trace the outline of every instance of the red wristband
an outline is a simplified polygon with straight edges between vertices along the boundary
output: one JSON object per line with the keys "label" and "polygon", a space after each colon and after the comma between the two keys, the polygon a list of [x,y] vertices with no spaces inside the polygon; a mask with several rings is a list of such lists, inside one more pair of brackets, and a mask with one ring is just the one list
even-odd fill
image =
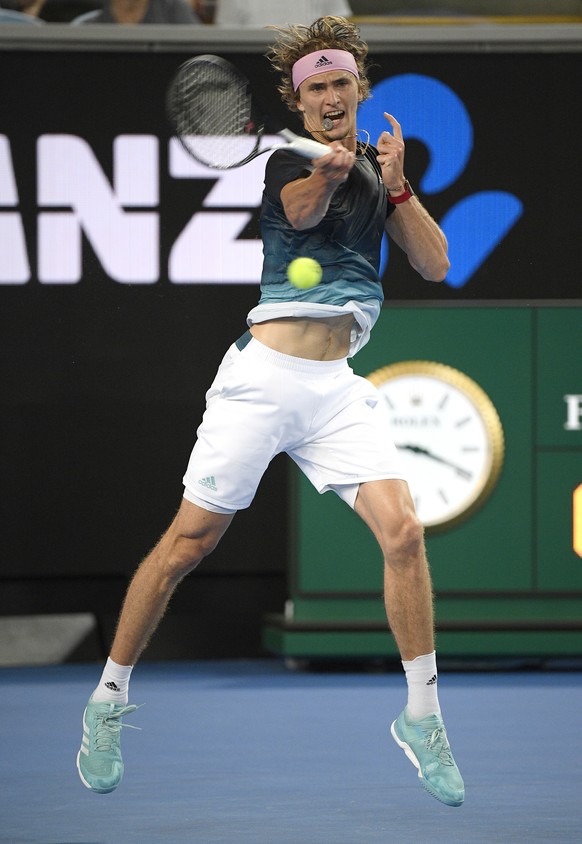
{"label": "red wristband", "polygon": [[407,186],[402,194],[394,197],[389,194],[387,194],[388,201],[392,204],[397,205],[403,203],[408,200],[413,196],[413,193],[409,190]]}
{"label": "red wristband", "polygon": [[410,186],[408,180],[404,180],[404,192],[400,195],[395,197],[391,197],[389,189],[387,189],[387,198],[390,203],[395,205],[403,203],[409,199],[414,196],[414,192]]}
{"label": "red wristband", "polygon": [[413,194],[409,190],[405,190],[405,192],[399,196],[393,197],[390,195],[388,195],[388,201],[392,204],[397,205],[403,203],[411,198]]}

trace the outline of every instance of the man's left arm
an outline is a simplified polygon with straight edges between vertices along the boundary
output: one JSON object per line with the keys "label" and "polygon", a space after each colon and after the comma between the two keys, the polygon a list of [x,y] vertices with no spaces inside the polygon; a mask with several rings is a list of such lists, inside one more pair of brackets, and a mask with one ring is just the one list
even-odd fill
{"label": "man's left arm", "polygon": [[422,205],[416,196],[406,197],[408,186],[404,176],[404,143],[400,124],[392,115],[385,113],[386,118],[392,126],[392,134],[384,131],[378,140],[378,161],[381,167],[383,182],[390,199],[394,200],[396,206],[386,223],[386,230],[391,238],[405,251],[412,267],[426,280],[441,281],[446,277],[450,264],[447,256],[448,246],[444,233]]}
{"label": "man's left arm", "polygon": [[386,231],[399,247],[404,250],[412,267],[426,280],[438,282],[443,281],[446,276],[450,266],[447,254],[448,246],[444,233],[422,205],[415,195],[398,205],[386,221]]}

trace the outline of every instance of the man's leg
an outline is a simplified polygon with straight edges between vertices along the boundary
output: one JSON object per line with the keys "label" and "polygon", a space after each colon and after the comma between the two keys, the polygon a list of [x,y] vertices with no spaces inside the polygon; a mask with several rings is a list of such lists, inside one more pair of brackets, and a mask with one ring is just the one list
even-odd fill
{"label": "man's leg", "polygon": [[384,592],[386,609],[391,629],[403,660],[410,660],[434,650],[434,631],[432,586],[424,548],[423,531],[414,511],[407,484],[403,481],[388,480],[361,484],[354,509],[371,529],[380,545],[384,558]]}
{"label": "man's leg", "polygon": [[136,710],[136,706],[127,706],[127,688],[132,667],[138,659],[158,625],[179,582],[206,556],[214,549],[232,520],[233,516],[209,512],[184,499],[171,525],[155,547],[139,566],[130,584],[123,606],[110,656],[100,681],[85,710],[83,742],[76,761],[81,779],[88,788],[99,793],[108,793],[117,787],[123,775],[123,764],[120,751],[120,732],[122,725],[122,716]]}
{"label": "man's leg", "polygon": [[133,665],[138,659],[158,625],[179,582],[200,563],[203,558],[212,552],[232,521],[234,515],[225,515],[207,511],[183,498],[179,511],[169,528],[138,568],[130,584],[123,606],[111,651],[111,658],[117,663],[123,665]]}
{"label": "man's leg", "polygon": [[380,545],[384,559],[384,592],[387,617],[401,656],[408,684],[408,705],[390,728],[395,739],[418,769],[423,786],[439,800],[453,806],[461,805],[464,799],[464,784],[451,753],[438,702],[432,586],[424,544],[423,528],[416,516],[407,484],[403,481],[386,480],[361,484],[354,509],[371,529]]}

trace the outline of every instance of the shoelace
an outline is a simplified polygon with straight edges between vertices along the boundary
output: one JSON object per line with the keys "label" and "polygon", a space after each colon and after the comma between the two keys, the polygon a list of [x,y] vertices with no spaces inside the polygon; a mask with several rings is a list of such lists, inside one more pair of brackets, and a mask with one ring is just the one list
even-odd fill
{"label": "shoelace", "polygon": [[451,766],[454,764],[449,744],[445,732],[444,727],[438,726],[427,737],[426,746],[439,760],[442,764]]}
{"label": "shoelace", "polygon": [[110,714],[104,715],[100,714],[96,716],[96,724],[94,734],[94,747],[95,751],[106,752],[110,751],[122,728],[126,727],[139,730],[142,728],[129,724],[122,723],[120,719],[126,714],[133,712],[140,707],[136,705],[129,705],[117,711]]}

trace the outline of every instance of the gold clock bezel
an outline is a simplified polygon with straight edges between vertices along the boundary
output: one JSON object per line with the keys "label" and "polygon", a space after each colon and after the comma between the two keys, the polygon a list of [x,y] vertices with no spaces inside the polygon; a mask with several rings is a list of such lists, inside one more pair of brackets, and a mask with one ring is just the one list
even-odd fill
{"label": "gold clock bezel", "polygon": [[475,407],[481,418],[490,444],[490,464],[484,473],[480,485],[476,490],[474,497],[465,505],[442,520],[425,524],[426,534],[435,533],[455,527],[466,520],[482,507],[493,491],[499,479],[504,462],[505,450],[505,439],[502,424],[498,413],[492,401],[485,391],[470,377],[454,367],[434,361],[420,360],[409,360],[386,365],[365,376],[378,388],[388,381],[408,375],[419,375],[431,377],[455,388],[464,394]]}

